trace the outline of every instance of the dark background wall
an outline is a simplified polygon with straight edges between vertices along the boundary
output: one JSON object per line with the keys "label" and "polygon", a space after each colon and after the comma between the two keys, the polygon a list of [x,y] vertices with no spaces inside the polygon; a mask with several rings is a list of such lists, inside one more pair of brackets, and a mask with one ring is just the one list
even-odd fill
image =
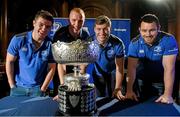
{"label": "dark background wall", "polygon": [[[7,6],[8,17],[7,15],[8,23],[8,32],[13,33],[17,33],[28,30],[32,28],[32,20],[36,12],[41,9],[49,10],[50,12],[54,14],[55,17],[68,17],[68,14],[70,10],[74,7],[82,7],[86,14],[86,17],[95,17],[102,14],[106,14],[108,16],[112,18],[130,18],[132,22],[131,26],[132,28],[131,35],[134,36],[138,33],[137,31],[138,27],[137,23],[140,17],[146,13],[153,13],[157,15],[160,19],[162,25],[162,29],[166,31],[167,31],[168,27],[168,19],[170,18],[174,18],[175,16],[174,9],[170,6],[174,5],[164,1],[168,1],[167,0],[163,0],[164,2],[162,3],[156,3],[148,2],[148,0],[6,0],[8,1]],[[172,2],[175,0],[169,0]]]}

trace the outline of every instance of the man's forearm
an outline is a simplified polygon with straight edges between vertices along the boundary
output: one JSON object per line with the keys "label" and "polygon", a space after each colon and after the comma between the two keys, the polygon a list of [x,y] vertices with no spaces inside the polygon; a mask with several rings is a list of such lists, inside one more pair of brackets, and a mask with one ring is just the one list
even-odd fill
{"label": "man's forearm", "polygon": [[12,62],[6,62],[6,72],[8,80],[8,81],[10,88],[11,88],[15,87],[14,74],[14,63]]}
{"label": "man's forearm", "polygon": [[165,72],[164,75],[164,86],[165,84],[164,94],[168,96],[172,96],[173,89],[174,79],[174,72],[173,71],[171,72]]}
{"label": "man's forearm", "polygon": [[55,66],[55,64],[51,64],[50,67],[48,74],[47,74],[42,86],[41,87],[41,91],[45,92],[47,89],[49,85],[51,80],[52,80],[55,73],[56,64]]}
{"label": "man's forearm", "polygon": [[115,89],[121,89],[122,87],[123,78],[123,74],[122,74],[118,71],[116,71],[116,82]]}
{"label": "man's forearm", "polygon": [[133,89],[133,87],[135,79],[135,70],[134,72],[128,73],[126,78],[127,86],[127,91],[132,91]]}
{"label": "man's forearm", "polygon": [[16,86],[14,79],[14,77],[10,77],[9,75],[8,80],[8,81],[10,88],[12,88]]}
{"label": "man's forearm", "polygon": [[134,79],[130,79],[130,77],[128,77],[126,78],[127,86],[127,91],[133,90]]}
{"label": "man's forearm", "polygon": [[58,74],[60,82],[60,84],[64,84],[64,76],[66,72],[64,67],[67,67],[62,65],[63,64],[58,64]]}

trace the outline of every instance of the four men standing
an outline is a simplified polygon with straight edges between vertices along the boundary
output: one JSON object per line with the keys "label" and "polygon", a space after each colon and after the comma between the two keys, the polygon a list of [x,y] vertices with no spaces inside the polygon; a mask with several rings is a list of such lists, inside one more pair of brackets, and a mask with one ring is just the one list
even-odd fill
{"label": "four men standing", "polygon": [[[94,83],[96,87],[98,96],[107,96],[109,97],[114,96],[120,100],[129,99],[138,100],[137,94],[133,93],[137,88],[133,88],[135,80],[137,80],[138,85],[141,86],[138,91],[140,99],[146,99],[153,96],[161,96],[155,101],[168,104],[173,102],[172,93],[173,89],[175,66],[176,57],[178,53],[178,47],[175,38],[171,35],[164,32],[160,31],[160,24],[158,18],[152,14],[146,14],[141,19],[139,29],[140,35],[133,39],[130,44],[128,50],[128,63],[127,86],[127,91],[125,97],[121,92],[124,75],[124,45],[121,39],[111,34],[111,21],[107,16],[103,15],[96,17],[94,28],[95,35],[94,40],[100,45],[100,51],[98,60],[93,64],[92,75]],[[52,60],[51,43],[48,39],[47,35],[53,23],[53,18],[47,11],[39,11],[33,22],[34,30],[26,33],[14,36],[8,48],[6,63],[6,70],[9,84],[11,88],[11,95],[29,95],[33,93],[32,96],[38,96],[42,92],[46,91],[48,85],[54,74],[55,68],[55,64],[49,61]],[[71,10],[69,17],[69,25],[61,28],[54,34],[53,43],[59,40],[67,43],[79,39],[86,40],[89,36],[89,32],[82,28],[85,21],[85,14],[83,10],[79,8],[75,8]],[[69,69],[66,65],[58,64],[58,72],[60,80],[60,84],[64,84],[63,78],[64,74],[70,72],[71,68]],[[85,66],[81,65],[81,73],[85,73]],[[27,92],[25,90],[31,88],[36,92]],[[14,66],[16,61],[18,62],[18,66]],[[115,77],[112,77],[113,72]],[[13,81],[15,77],[16,81]],[[113,84],[114,80],[116,84]]]}

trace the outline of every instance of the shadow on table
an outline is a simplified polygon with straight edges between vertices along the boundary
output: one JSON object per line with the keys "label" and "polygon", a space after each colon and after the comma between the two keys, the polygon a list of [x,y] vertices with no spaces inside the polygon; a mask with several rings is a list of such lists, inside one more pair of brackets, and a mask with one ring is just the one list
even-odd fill
{"label": "shadow on table", "polygon": [[54,115],[54,114],[58,108],[58,106],[57,102],[53,101],[52,98],[46,97],[15,97],[7,96],[9,97],[5,97],[0,100],[0,116],[50,116]]}
{"label": "shadow on table", "polygon": [[118,112],[122,110],[133,106],[138,104],[138,102],[130,100],[120,101],[116,99],[112,98],[103,98],[96,101],[96,102],[98,110],[97,111],[98,115],[106,116],[111,114],[114,113]]}
{"label": "shadow on table", "polygon": [[105,116],[180,116],[180,112],[177,111],[173,105],[174,104],[166,104],[158,103],[154,102],[157,97],[154,97],[142,103],[139,103],[135,101],[129,100],[123,101],[119,101],[115,99],[108,98],[104,98],[100,100],[97,100],[98,114],[96,115]]}

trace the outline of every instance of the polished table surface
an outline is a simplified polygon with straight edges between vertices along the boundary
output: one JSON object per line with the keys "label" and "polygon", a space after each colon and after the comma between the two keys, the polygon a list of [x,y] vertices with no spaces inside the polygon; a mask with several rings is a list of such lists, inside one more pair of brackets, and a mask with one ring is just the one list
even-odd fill
{"label": "polished table surface", "polygon": [[[172,104],[166,105],[168,104],[155,103],[153,98],[143,103],[137,104],[136,102],[130,101],[118,101],[117,99],[105,98],[98,98],[96,102],[97,106],[97,112],[93,114],[95,115],[114,116],[180,116],[180,107],[176,104]],[[57,115],[58,109],[58,102],[52,100],[52,97],[12,97],[8,96],[1,99],[0,100],[0,116],[10,116],[8,115],[15,116],[53,116]]]}
{"label": "polished table surface", "polygon": [[35,98],[29,97],[13,97],[7,96],[9,97],[2,98],[0,101],[0,116],[10,116],[8,115],[15,116],[52,116],[57,111],[58,107],[58,103],[52,100],[52,98],[46,97],[33,97]]}

